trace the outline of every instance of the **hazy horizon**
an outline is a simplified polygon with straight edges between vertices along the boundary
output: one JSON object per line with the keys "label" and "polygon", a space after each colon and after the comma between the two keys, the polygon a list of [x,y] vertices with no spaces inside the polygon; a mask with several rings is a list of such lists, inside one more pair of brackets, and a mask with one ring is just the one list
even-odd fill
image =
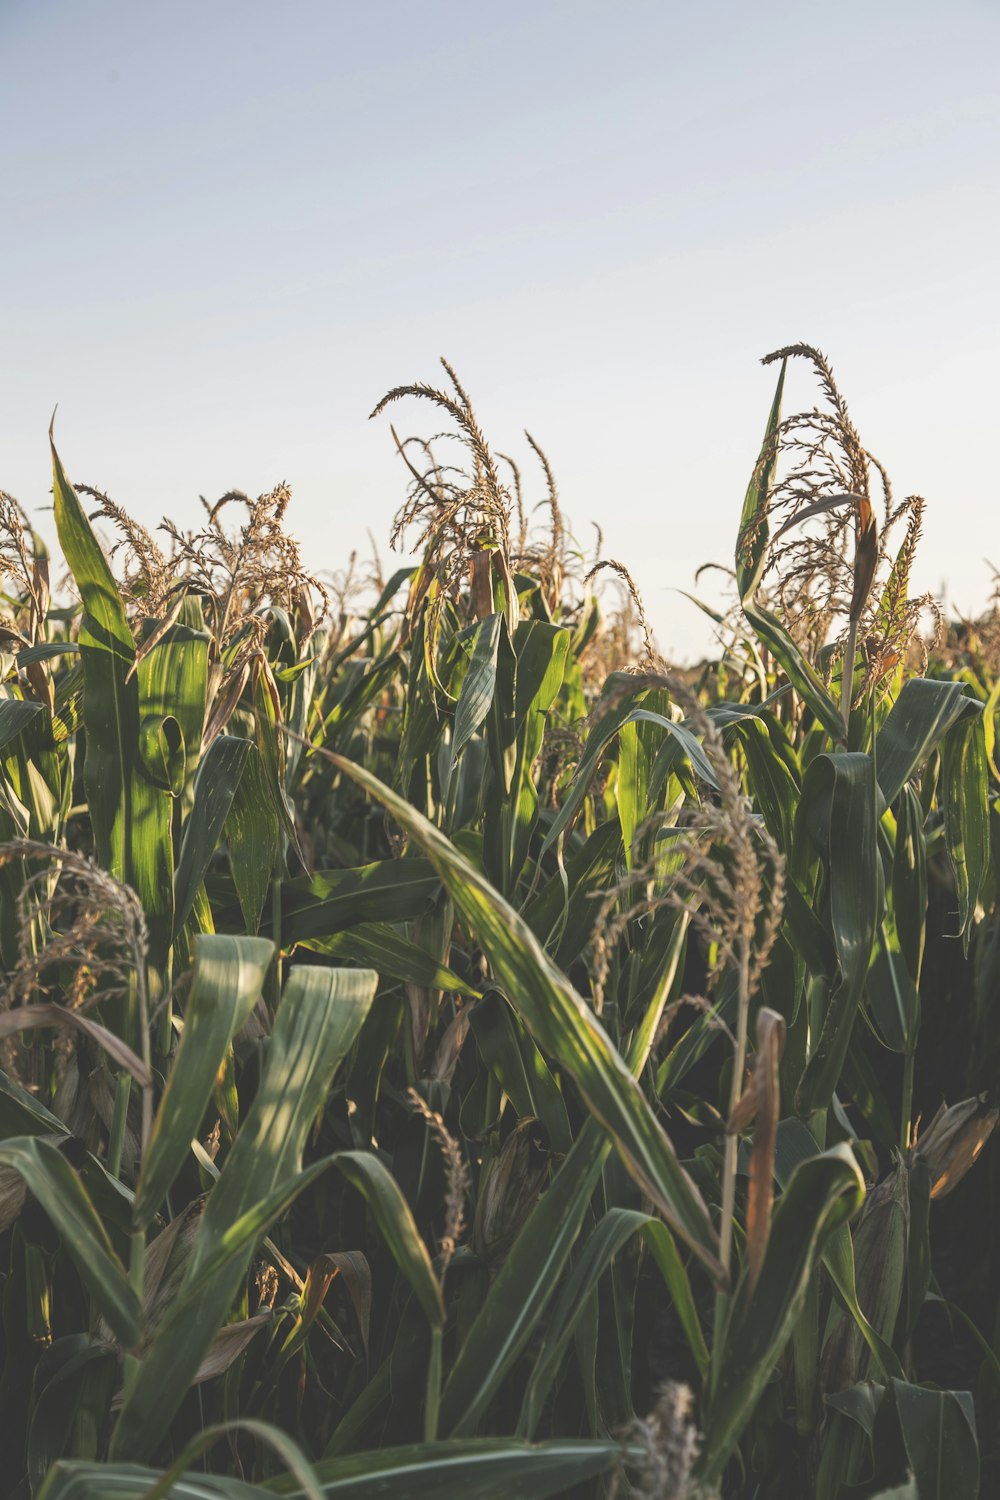
{"label": "hazy horizon", "polygon": [[[708,623],[683,596],[701,562],[731,563],[740,507],[774,386],[757,359],[776,346],[807,339],[829,355],[863,439],[890,471],[897,494],[923,493],[929,508],[913,581],[967,615],[987,603],[999,485],[992,456],[1000,303],[993,257],[999,220],[995,184],[1000,108],[994,81],[1000,14],[986,3],[841,5],[835,21],[799,6],[511,3],[500,12],[450,3],[355,5],[318,3],[131,6],[120,0],[0,0],[8,214],[0,481],[33,512],[48,504],[47,425],[56,402],[58,446],[73,477],[103,488],[145,523],[197,521],[198,496],[292,484],[291,522],[313,567],[339,570],[372,530],[383,553],[406,480],[387,426],[366,416],[390,385],[438,378],[440,353],[457,366],[492,445],[533,471],[523,427],[547,450],[574,533],[589,548],[592,521],[636,577],[663,650],[687,658],[710,647]],[[437,431],[435,413],[416,404],[392,418],[404,430]],[[804,368],[790,384],[789,402],[813,400]]]}

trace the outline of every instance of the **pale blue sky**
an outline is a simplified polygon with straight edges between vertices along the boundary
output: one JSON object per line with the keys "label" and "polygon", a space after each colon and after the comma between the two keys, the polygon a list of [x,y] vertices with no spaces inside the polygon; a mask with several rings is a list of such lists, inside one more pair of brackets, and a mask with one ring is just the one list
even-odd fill
{"label": "pale blue sky", "polygon": [[[989,595],[988,555],[1000,563],[998,466],[1000,6],[966,0],[843,0],[838,4],[647,3],[307,0],[0,0],[2,172],[0,482],[30,507],[47,504],[46,426],[57,401],[59,444],[73,477],[101,486],[146,521],[197,519],[197,495],[293,484],[292,522],[316,568],[339,568],[370,527],[382,544],[404,483],[385,420],[367,424],[367,412],[390,384],[437,377],[439,353],[456,363],[494,446],[524,456],[523,426],[547,448],[578,535],[601,523],[607,551],[633,568],[663,647],[685,655],[707,645],[703,621],[681,595],[702,560],[730,561],[741,500],[774,385],[756,359],[782,342],[811,340],[830,355],[865,440],[889,467],[899,493],[922,491],[930,503],[917,581],[971,612]],[[403,429],[437,421],[420,409],[398,414]]]}

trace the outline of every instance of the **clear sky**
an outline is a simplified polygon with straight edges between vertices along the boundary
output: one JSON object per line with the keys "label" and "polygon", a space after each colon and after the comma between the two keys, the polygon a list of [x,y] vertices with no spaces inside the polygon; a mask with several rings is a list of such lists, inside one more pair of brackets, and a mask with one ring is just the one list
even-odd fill
{"label": "clear sky", "polygon": [[[525,425],[548,451],[577,535],[600,522],[607,550],[635,572],[663,647],[684,656],[706,647],[705,621],[682,596],[701,561],[730,561],[742,494],[754,461],[775,378],[756,361],[779,344],[807,339],[829,354],[865,441],[888,466],[899,493],[924,492],[930,505],[916,580],[968,613],[986,603],[998,534],[1000,5],[969,0],[839,0],[839,4],[526,0],[0,0],[3,229],[0,235],[0,483],[31,509],[48,503],[46,427],[58,401],[57,437],[72,477],[104,488],[147,523],[197,520],[198,495],[292,483],[291,519],[315,568],[337,569],[371,529],[382,544],[404,483],[385,419],[368,424],[367,413],[389,385],[437,377],[440,353],[457,365],[493,445],[526,458]],[[434,413],[414,409],[399,424],[434,430]]]}

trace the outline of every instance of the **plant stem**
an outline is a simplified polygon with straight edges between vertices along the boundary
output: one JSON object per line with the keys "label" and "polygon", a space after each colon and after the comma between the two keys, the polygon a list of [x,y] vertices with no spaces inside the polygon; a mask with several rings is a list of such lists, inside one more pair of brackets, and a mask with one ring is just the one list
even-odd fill
{"label": "plant stem", "polygon": [[442,1373],[442,1357],[443,1329],[434,1326],[431,1330],[431,1342],[428,1369],[425,1414],[425,1441],[432,1442],[437,1439]]}
{"label": "plant stem", "polygon": [[904,1055],[901,1114],[900,1125],[900,1149],[905,1151],[910,1144],[910,1139],[915,1061],[915,1053],[912,1047]]}
{"label": "plant stem", "polygon": [[[729,1116],[733,1114],[741,1094],[746,1061],[750,996],[749,992],[750,938],[744,935],[740,943],[737,1032],[729,1101]],[[728,1279],[730,1265],[738,1149],[738,1136],[727,1129],[725,1141],[720,1228],[720,1263]]]}
{"label": "plant stem", "polygon": [[123,1069],[118,1075],[109,1137],[107,1166],[109,1173],[117,1179],[120,1175],[128,1108],[131,1090],[131,1075]]}
{"label": "plant stem", "polygon": [[[129,1281],[141,1305],[143,1298],[145,1250],[145,1234],[143,1230],[135,1230],[130,1237]],[[139,1358],[133,1353],[126,1351],[123,1370],[123,1387],[126,1397],[133,1386],[140,1364]]]}
{"label": "plant stem", "polygon": [[[749,975],[751,935],[745,935],[740,942],[737,1031],[729,1104],[729,1116],[733,1113],[741,1093],[746,1060],[750,994]],[[720,1247],[719,1258],[727,1284],[729,1283],[738,1153],[738,1136],[728,1130],[725,1136],[719,1240]],[[714,1303],[711,1384],[714,1388],[720,1374],[719,1363],[723,1349],[725,1324],[728,1316],[731,1290],[717,1290]]]}
{"label": "plant stem", "polygon": [[846,737],[849,731],[850,714],[853,695],[853,685],[859,623],[857,619],[850,621],[842,671],[841,710]]}

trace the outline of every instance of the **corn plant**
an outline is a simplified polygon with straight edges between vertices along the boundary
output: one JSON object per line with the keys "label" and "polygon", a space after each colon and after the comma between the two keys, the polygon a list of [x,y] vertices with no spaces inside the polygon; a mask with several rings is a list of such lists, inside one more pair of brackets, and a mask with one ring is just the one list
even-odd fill
{"label": "corn plant", "polygon": [[[4,1493],[13,1496],[556,1496],[978,1495],[996,1477],[1000,1357],[995,1151],[974,1167],[995,1126],[997,922],[995,714],[1000,688],[988,630],[928,640],[935,602],[908,594],[924,502],[894,498],[887,473],[862,444],[827,361],[807,345],[777,351],[778,385],[735,532],[734,593],[718,660],[682,673],[660,659],[626,566],[576,545],[547,455],[529,436],[530,470],[492,450],[459,377],[393,388],[375,409],[432,409],[449,430],[433,441],[391,434],[408,478],[396,531],[415,564],[313,577],[287,531],[288,489],[222,496],[195,531],[148,532],[92,486],[71,483],[53,446],[55,521],[69,578],[52,599],[46,553],[12,498],[2,497],[4,610],[0,694],[0,946],[7,978],[0,1018],[0,1254],[3,1272]],[[783,416],[785,372],[803,359],[819,378],[821,405]]]}

